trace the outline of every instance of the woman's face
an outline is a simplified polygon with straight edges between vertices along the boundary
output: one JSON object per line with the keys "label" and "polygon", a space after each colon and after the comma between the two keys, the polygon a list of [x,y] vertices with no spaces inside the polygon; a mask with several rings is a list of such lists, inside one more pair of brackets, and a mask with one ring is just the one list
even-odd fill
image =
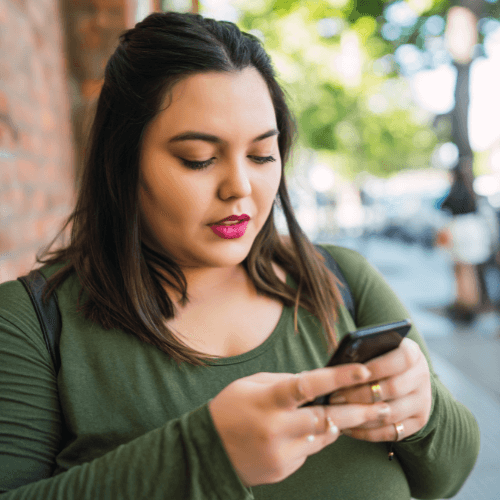
{"label": "woman's face", "polygon": [[[241,263],[247,256],[255,238],[269,216],[281,179],[281,160],[278,147],[277,125],[274,107],[265,82],[256,69],[251,67],[234,74],[215,72],[193,75],[175,85],[168,106],[149,125],[145,131],[140,163],[140,180],[139,201],[142,220],[145,226],[145,241],[161,247],[171,253],[181,267],[230,267]],[[250,218],[244,235],[227,239],[215,234],[209,225],[231,215],[247,214]],[[208,167],[198,169],[186,162],[204,162]],[[192,134],[202,134],[212,137],[196,138]]]}

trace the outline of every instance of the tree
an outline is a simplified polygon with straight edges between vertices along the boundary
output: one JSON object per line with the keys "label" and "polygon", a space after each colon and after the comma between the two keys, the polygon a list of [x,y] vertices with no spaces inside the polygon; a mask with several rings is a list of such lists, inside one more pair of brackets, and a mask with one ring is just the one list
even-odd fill
{"label": "tree", "polygon": [[[388,176],[402,169],[428,167],[436,144],[451,139],[451,123],[443,119],[437,129],[431,127],[435,116],[421,110],[412,100],[408,79],[417,70],[434,68],[450,57],[445,50],[444,32],[446,11],[456,2],[437,0],[384,1],[380,0],[264,0],[249,2],[237,0],[242,13],[238,26],[262,38],[274,62],[298,120],[301,145],[316,150],[351,179],[364,170],[379,176]],[[473,0],[484,4],[479,43],[483,41],[488,22],[500,14],[499,5],[494,1]]]}

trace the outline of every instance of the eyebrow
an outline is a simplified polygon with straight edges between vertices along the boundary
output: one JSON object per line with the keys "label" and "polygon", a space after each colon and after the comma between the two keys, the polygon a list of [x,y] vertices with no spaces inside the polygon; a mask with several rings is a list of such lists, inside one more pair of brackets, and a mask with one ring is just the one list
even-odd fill
{"label": "eyebrow", "polygon": [[[171,143],[192,140],[199,140],[217,144],[225,143],[225,141],[218,137],[213,135],[192,131],[187,131],[171,138],[168,142]],[[253,143],[260,141],[272,136],[278,135],[281,133],[276,129],[271,129],[252,140],[252,144]]]}

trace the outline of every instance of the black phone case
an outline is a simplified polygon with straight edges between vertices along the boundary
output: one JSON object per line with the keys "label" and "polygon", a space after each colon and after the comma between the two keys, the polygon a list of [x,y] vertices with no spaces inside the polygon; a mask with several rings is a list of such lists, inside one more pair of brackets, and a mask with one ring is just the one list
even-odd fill
{"label": "black phone case", "polygon": [[[374,358],[382,355],[396,348],[407,334],[411,327],[411,323],[407,320],[404,321],[362,329],[346,334],[338,346],[332,357],[326,366],[335,366],[340,364],[357,363],[364,363]],[[330,394],[319,397],[303,406],[320,405],[327,405]]]}

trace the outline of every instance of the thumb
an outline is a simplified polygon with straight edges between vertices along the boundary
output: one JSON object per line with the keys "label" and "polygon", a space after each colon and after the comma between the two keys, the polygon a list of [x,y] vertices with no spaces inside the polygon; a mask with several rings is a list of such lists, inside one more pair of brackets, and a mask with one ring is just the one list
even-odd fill
{"label": "thumb", "polygon": [[293,375],[288,375],[287,379],[277,383],[271,392],[274,399],[274,404],[284,408],[299,407],[321,395],[328,394],[340,388],[354,385],[358,385],[368,380],[371,375],[370,371],[364,365],[357,363],[345,364],[334,367],[327,367],[312,370]]}
{"label": "thumb", "polygon": [[286,379],[277,382],[270,392],[270,396],[274,405],[283,408],[295,408],[300,406],[306,402],[314,399],[314,393],[306,372],[302,372],[297,374],[287,374]]}

